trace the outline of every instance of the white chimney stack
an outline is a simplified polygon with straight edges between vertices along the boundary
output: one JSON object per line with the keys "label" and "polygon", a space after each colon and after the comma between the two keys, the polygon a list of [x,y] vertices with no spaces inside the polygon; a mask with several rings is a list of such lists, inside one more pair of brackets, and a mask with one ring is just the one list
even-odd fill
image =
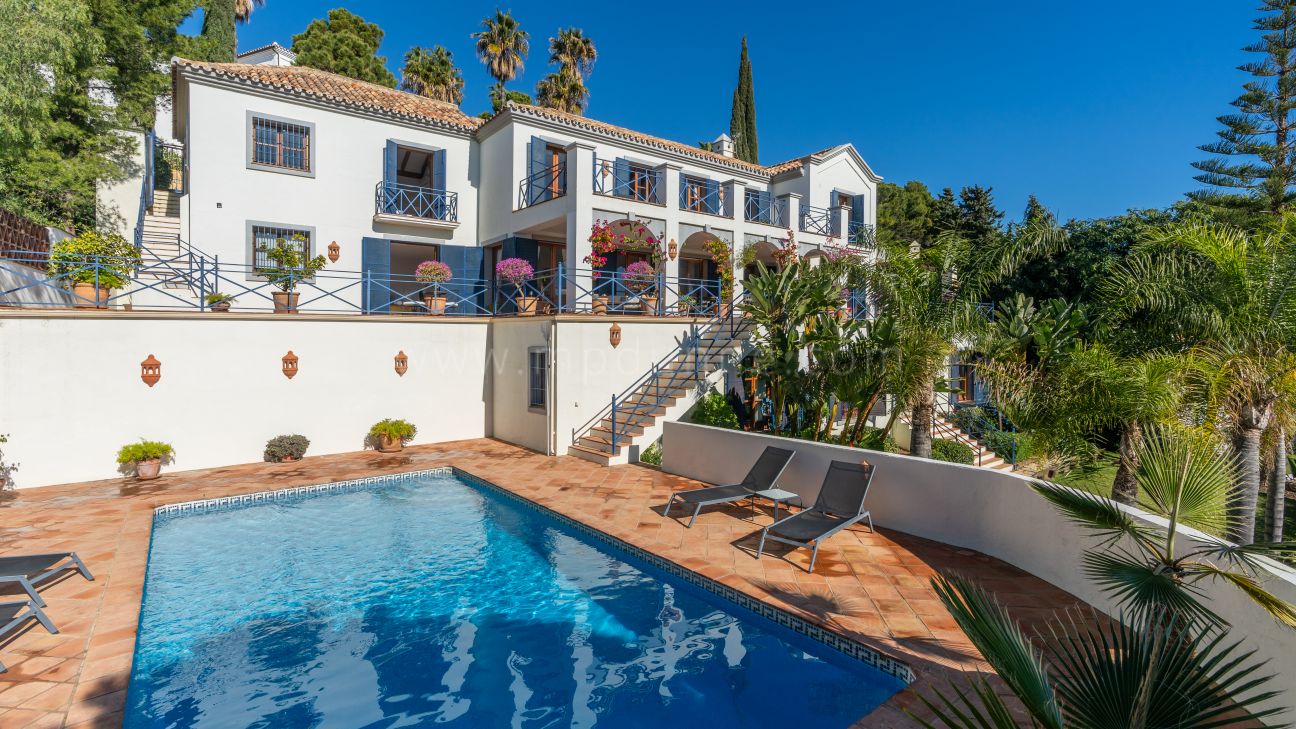
{"label": "white chimney stack", "polygon": [[732,139],[726,134],[723,133],[712,142],[712,151],[727,157],[734,157],[734,144]]}

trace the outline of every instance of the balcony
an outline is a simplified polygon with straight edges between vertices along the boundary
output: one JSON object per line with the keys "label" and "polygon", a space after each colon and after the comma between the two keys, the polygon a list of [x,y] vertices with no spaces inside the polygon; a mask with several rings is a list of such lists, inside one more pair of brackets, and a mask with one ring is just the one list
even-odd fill
{"label": "balcony", "polygon": [[663,197],[664,186],[660,170],[623,159],[610,160],[594,158],[594,193],[625,199],[659,205],[665,205]]}
{"label": "balcony", "polygon": [[694,212],[731,218],[730,198],[729,191],[717,181],[684,175],[680,179],[680,192],[679,209]]}
{"label": "balcony", "polygon": [[826,236],[832,236],[836,234],[836,227],[835,220],[836,210],[829,208],[817,208],[807,206],[801,209],[800,231]]}
{"label": "balcony", "polygon": [[747,222],[753,222],[785,228],[788,226],[787,217],[787,198],[774,198],[768,191],[748,190],[745,195],[744,218]]}
{"label": "balcony", "polygon": [[567,183],[566,164],[565,160],[558,162],[552,166],[535,172],[522,180],[519,185],[518,201],[517,208],[522,209],[564,196],[567,191]]}
{"label": "balcony", "polygon": [[375,186],[375,222],[390,223],[451,230],[458,227],[458,197],[456,192],[383,181]]}
{"label": "balcony", "polygon": [[848,232],[847,243],[852,246],[870,250],[876,248],[875,226],[870,224],[854,221],[850,221],[848,227]]}

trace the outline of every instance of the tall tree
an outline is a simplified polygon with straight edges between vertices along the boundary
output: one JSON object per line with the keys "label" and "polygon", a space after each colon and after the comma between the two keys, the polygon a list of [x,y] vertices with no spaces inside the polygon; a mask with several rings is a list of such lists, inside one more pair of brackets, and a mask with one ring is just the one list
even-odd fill
{"label": "tall tree", "polygon": [[491,92],[493,110],[498,113],[509,98],[505,88],[505,83],[514,79],[524,66],[525,59],[529,52],[529,34],[521,28],[513,15],[497,9],[494,17],[488,17],[482,20],[483,30],[472,34],[476,42],[476,51],[480,60],[486,64],[491,75],[497,82]]}
{"label": "tall tree", "polygon": [[1240,69],[1254,78],[1243,85],[1244,91],[1232,104],[1238,111],[1217,118],[1223,127],[1218,133],[1219,140],[1200,148],[1216,156],[1192,165],[1202,173],[1194,178],[1209,188],[1189,194],[1191,198],[1227,210],[1256,215],[1279,215],[1293,209],[1293,188],[1296,184],[1296,139],[1292,126],[1292,112],[1296,107],[1296,59],[1292,53],[1296,46],[1296,0],[1262,0],[1260,10],[1267,14],[1256,19],[1254,29],[1261,32],[1260,40],[1242,50],[1265,56],[1262,60],[1242,65]]}
{"label": "tall tree", "polygon": [[539,105],[574,114],[582,114],[588,103],[589,92],[584,80],[591,71],[597,56],[597,52],[592,40],[585,36],[579,28],[559,29],[558,36],[549,39],[550,62],[559,66],[558,71],[549,74],[536,85],[536,100]]}
{"label": "tall tree", "polygon": [[234,62],[237,57],[237,36],[236,25],[238,0],[206,0],[204,4],[203,24],[198,45],[202,58],[215,62]]}
{"label": "tall tree", "polygon": [[386,68],[386,58],[376,54],[385,35],[378,25],[368,22],[344,8],[330,10],[326,20],[313,20],[302,34],[294,35],[292,49],[296,56],[297,65],[310,67],[389,87],[396,87],[396,77]]}
{"label": "tall tree", "polygon": [[401,89],[430,98],[457,104],[462,103],[464,82],[461,70],[454,65],[452,53],[442,46],[438,45],[430,50],[417,46],[410,49],[406,54],[402,72]]}
{"label": "tall tree", "polygon": [[935,233],[942,233],[957,232],[959,228],[959,216],[958,204],[955,194],[951,188],[945,187],[935,199],[932,206],[932,223]]}
{"label": "tall tree", "polygon": [[579,77],[559,71],[551,73],[538,82],[536,90],[536,103],[540,106],[578,115],[583,113],[588,101],[588,90]]}
{"label": "tall tree", "polygon": [[753,79],[746,37],[742,38],[738,82],[734,92],[731,112],[730,135],[734,139],[735,157],[758,165],[758,146]]}
{"label": "tall tree", "polygon": [[960,191],[958,206],[959,219],[957,229],[962,237],[975,245],[987,245],[1001,234],[1000,227],[1005,214],[995,206],[991,188],[978,185],[966,186]]}
{"label": "tall tree", "polygon": [[248,22],[255,7],[261,7],[265,5],[265,0],[236,0],[235,7],[235,16],[238,21],[242,23]]}
{"label": "tall tree", "polygon": [[935,229],[933,217],[934,200],[926,185],[917,181],[908,181],[903,187],[883,181],[878,188],[877,229],[878,241],[889,246],[917,243],[925,247],[934,241]]}

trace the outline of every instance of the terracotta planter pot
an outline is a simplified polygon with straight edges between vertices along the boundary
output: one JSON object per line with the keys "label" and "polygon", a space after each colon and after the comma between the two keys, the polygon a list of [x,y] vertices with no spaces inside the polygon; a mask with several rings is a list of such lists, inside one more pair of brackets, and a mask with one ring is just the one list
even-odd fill
{"label": "terracotta planter pot", "polygon": [[519,296],[516,300],[519,316],[534,316],[537,312],[538,297]]}
{"label": "terracotta planter pot", "polygon": [[296,313],[300,294],[297,292],[290,292],[274,291],[272,295],[274,303],[274,314],[285,314]]}
{"label": "terracotta planter pot", "polygon": [[605,296],[592,296],[591,312],[596,315],[606,315],[609,302],[609,297]]}
{"label": "terracotta planter pot", "polygon": [[136,464],[136,476],[138,480],[145,481],[155,479],[159,477],[161,464],[159,459],[152,459],[141,461]]}
{"label": "terracotta planter pot", "polygon": [[105,287],[98,287],[93,283],[76,282],[73,286],[73,292],[76,298],[74,302],[74,308],[93,308],[106,309],[110,290]]}
{"label": "terracotta planter pot", "polygon": [[294,462],[300,459],[296,457],[290,456],[282,456],[279,461],[281,463],[287,463]]}
{"label": "terracotta planter pot", "polygon": [[640,303],[643,313],[649,315],[655,315],[657,312],[657,297],[648,297],[640,297]]}
{"label": "terracotta planter pot", "polygon": [[718,315],[724,317],[728,317],[732,309],[732,305],[729,301],[718,305],[717,311]]}
{"label": "terracotta planter pot", "polygon": [[379,436],[378,443],[378,450],[381,452],[399,452],[403,449],[403,445],[400,439],[387,436]]}
{"label": "terracotta planter pot", "polygon": [[231,306],[231,302],[227,301],[224,301],[209,305],[210,312],[226,313],[230,311]]}
{"label": "terracotta planter pot", "polygon": [[424,296],[423,300],[427,308],[428,315],[439,316],[444,315],[446,309],[447,297],[443,296]]}

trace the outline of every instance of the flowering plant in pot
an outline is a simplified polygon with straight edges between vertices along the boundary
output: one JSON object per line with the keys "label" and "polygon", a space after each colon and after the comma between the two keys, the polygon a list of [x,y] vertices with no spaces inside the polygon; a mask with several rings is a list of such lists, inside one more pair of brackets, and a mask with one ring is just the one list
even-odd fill
{"label": "flowering plant in pot", "polygon": [[537,298],[533,296],[526,296],[524,286],[535,277],[534,267],[527,261],[521,258],[506,258],[496,264],[495,273],[498,278],[514,286],[517,293],[515,301],[519,315],[530,316],[536,313]]}
{"label": "flowering plant in pot", "polygon": [[[0,492],[12,488],[13,483],[12,474],[18,470],[19,464],[6,462],[4,457],[3,450],[0,448]],[[0,434],[0,446],[8,442],[8,434]]]}
{"label": "flowering plant in pot", "polygon": [[366,438],[366,446],[375,448],[382,452],[398,452],[417,435],[417,427],[406,421],[398,419],[385,419],[371,426]]}
{"label": "flowering plant in pot", "polygon": [[51,249],[47,273],[49,278],[67,282],[72,287],[75,308],[106,308],[110,289],[125,287],[140,261],[139,249],[116,233],[102,234],[92,230],[86,230],[74,237],[55,243]]}
{"label": "flowering plant in pot", "polygon": [[293,462],[301,459],[309,447],[310,441],[303,436],[295,434],[281,435],[271,438],[266,444],[263,456],[266,462]]}
{"label": "flowering plant in pot", "polygon": [[441,291],[440,285],[450,280],[453,276],[452,269],[444,262],[433,260],[421,262],[415,269],[415,279],[421,283],[432,284],[430,292],[425,290],[423,298],[428,310],[428,315],[443,315],[445,311],[447,298]]}
{"label": "flowering plant in pot", "polygon": [[637,261],[624,268],[623,279],[626,287],[638,296],[644,314],[655,314],[658,297],[656,291],[657,273],[653,266],[646,261]]}
{"label": "flowering plant in pot", "polygon": [[127,444],[118,451],[117,460],[119,471],[124,475],[134,474],[138,480],[151,480],[158,477],[161,465],[168,465],[173,462],[174,450],[170,444],[142,439],[137,443]]}
{"label": "flowering plant in pot", "polygon": [[[734,290],[735,278],[733,260],[733,249],[728,243],[718,238],[713,238],[703,245],[716,265],[717,273],[720,284],[719,300],[717,304],[719,314],[726,315],[731,308]],[[751,245],[744,247],[742,254],[745,259],[749,254],[754,261],[755,249]]]}
{"label": "flowering plant in pot", "polygon": [[232,304],[237,298],[233,295],[217,292],[205,295],[204,300],[209,309],[214,312],[228,312]]}
{"label": "flowering plant in pot", "polygon": [[305,252],[307,239],[297,232],[289,239],[296,245],[290,245],[288,240],[279,237],[272,246],[263,246],[258,250],[275,265],[259,267],[256,272],[265,278],[280,291],[273,292],[274,312],[278,314],[296,312],[299,295],[295,290],[298,283],[304,279],[308,279],[327,265],[327,260],[323,254],[308,258]]}

